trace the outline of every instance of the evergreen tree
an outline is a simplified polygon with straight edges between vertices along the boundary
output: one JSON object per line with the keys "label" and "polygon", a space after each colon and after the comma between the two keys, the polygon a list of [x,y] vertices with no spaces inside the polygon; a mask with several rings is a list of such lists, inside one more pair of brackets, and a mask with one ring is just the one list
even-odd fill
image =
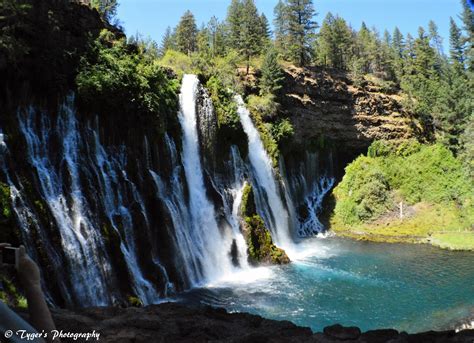
{"label": "evergreen tree", "polygon": [[348,61],[351,57],[350,55],[351,41],[351,32],[344,19],[337,16],[335,17],[330,13],[328,13],[324,20],[318,37],[317,50],[317,58],[320,63],[336,68],[342,69],[346,69]]}
{"label": "evergreen tree", "polygon": [[262,66],[262,75],[260,81],[260,91],[261,95],[267,94],[269,93],[274,95],[281,89],[284,78],[283,70],[279,64],[278,59],[278,52],[274,48],[270,48],[267,52],[264,60]]}
{"label": "evergreen tree", "polygon": [[213,56],[223,55],[225,51],[225,28],[223,23],[220,23],[216,16],[212,16],[207,26],[208,31],[210,36],[210,43],[212,57]]}
{"label": "evergreen tree", "polygon": [[91,0],[91,7],[97,9],[97,11],[101,14],[104,19],[110,22],[116,14],[117,12],[118,4],[117,0]]}
{"label": "evergreen tree", "polygon": [[456,24],[456,23],[452,17],[450,19],[450,57],[451,61],[457,68],[464,69],[464,47],[462,43],[461,37],[461,31]]}
{"label": "evergreen tree", "polygon": [[176,48],[176,33],[172,30],[170,26],[168,26],[162,39],[161,45],[159,51],[160,55],[163,56],[166,52],[167,50],[171,49],[175,50]]}
{"label": "evergreen tree", "polygon": [[461,16],[463,23],[463,27],[467,34],[463,42],[466,44],[466,51],[465,55],[468,65],[469,70],[474,73],[474,18],[473,5],[471,0],[461,0],[463,11]]}
{"label": "evergreen tree", "polygon": [[258,11],[255,5],[254,0],[244,0],[242,11],[242,22],[240,40],[239,45],[239,49],[245,57],[247,62],[246,69],[247,75],[249,72],[250,58],[255,55],[261,50],[262,46],[261,25],[261,21],[259,16]]}
{"label": "evergreen tree", "polygon": [[197,50],[200,54],[202,56],[206,58],[210,57],[211,53],[211,40],[210,33],[207,27],[203,23],[197,34],[196,42],[197,46]]}
{"label": "evergreen tree", "polygon": [[275,37],[275,45],[276,47],[284,57],[288,57],[288,14],[287,7],[283,1],[279,0],[277,4],[274,9],[274,19],[273,21]]}
{"label": "evergreen tree", "polygon": [[241,35],[243,15],[243,4],[241,0],[233,0],[228,8],[226,21],[228,28],[228,41],[230,47],[236,49],[236,50],[240,48],[241,39]]}
{"label": "evergreen tree", "polygon": [[389,30],[384,30],[383,43],[384,41],[385,45],[390,46],[392,45],[392,38],[389,32],[387,31]]}
{"label": "evergreen tree", "polygon": [[404,48],[404,38],[398,27],[395,27],[393,34],[392,43],[392,48],[394,51],[397,57],[400,58],[403,56]]}
{"label": "evergreen tree", "polygon": [[443,56],[444,55],[443,48],[443,42],[441,37],[438,32],[438,28],[436,24],[433,20],[430,20],[428,29],[429,31],[429,37],[431,45],[437,52],[439,56]]}
{"label": "evergreen tree", "polygon": [[178,50],[189,55],[197,49],[197,34],[198,32],[194,16],[188,9],[181,18],[176,30],[176,42]]}
{"label": "evergreen tree", "polygon": [[271,37],[271,32],[268,20],[264,13],[263,12],[260,16],[260,34],[262,41],[263,42],[267,43],[270,41]]}
{"label": "evergreen tree", "polygon": [[312,0],[287,0],[286,5],[286,11],[288,23],[288,32],[290,57],[293,62],[300,66],[304,66],[310,61],[317,23],[313,20],[316,14],[314,9]]}

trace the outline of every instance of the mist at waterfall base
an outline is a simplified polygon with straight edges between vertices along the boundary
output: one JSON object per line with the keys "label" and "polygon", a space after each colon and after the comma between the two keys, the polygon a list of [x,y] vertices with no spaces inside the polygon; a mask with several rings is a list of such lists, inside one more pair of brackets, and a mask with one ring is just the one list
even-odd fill
{"label": "mist at waterfall base", "polygon": [[298,325],[308,327],[320,332],[326,326],[338,323],[348,326],[357,326],[364,330],[392,328],[413,333],[422,331],[452,329],[460,319],[472,317],[474,306],[474,254],[448,251],[425,245],[386,244],[351,241],[337,238],[316,238],[302,244],[308,254],[286,266],[269,267],[245,278],[223,282],[187,292],[177,299],[187,304],[205,304],[225,308],[229,311],[246,312],[277,320],[288,320]]}

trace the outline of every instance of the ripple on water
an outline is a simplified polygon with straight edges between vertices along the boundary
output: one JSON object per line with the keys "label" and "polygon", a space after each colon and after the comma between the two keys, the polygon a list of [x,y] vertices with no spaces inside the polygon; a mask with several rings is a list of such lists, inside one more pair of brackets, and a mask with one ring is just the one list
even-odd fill
{"label": "ripple on water", "polygon": [[206,288],[194,290],[182,298],[183,302],[196,302],[225,307],[232,311],[244,311],[275,319],[288,319],[299,325],[308,326],[317,331],[330,324],[356,325],[365,330],[390,327],[409,332],[453,328],[463,319],[470,317],[474,308],[474,253],[450,252],[424,245],[380,244],[357,242],[333,238],[309,240],[298,246],[299,252],[290,265],[254,269],[228,277]]}

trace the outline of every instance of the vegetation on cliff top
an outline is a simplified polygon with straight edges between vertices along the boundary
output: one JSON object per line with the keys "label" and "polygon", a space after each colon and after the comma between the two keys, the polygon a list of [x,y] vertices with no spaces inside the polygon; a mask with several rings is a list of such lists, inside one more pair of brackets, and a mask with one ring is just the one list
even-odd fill
{"label": "vegetation on cliff top", "polygon": [[[341,234],[352,235],[377,240],[413,240],[428,239],[432,234],[437,234],[436,242],[442,243],[443,238],[452,239],[454,233],[462,231],[462,235],[474,235],[472,228],[474,221],[474,182],[465,173],[461,162],[453,156],[452,152],[440,144],[430,145],[422,145],[414,141],[403,142],[399,143],[378,141],[373,143],[369,149],[367,156],[361,156],[347,166],[344,178],[334,190],[336,205],[332,222],[333,229]],[[442,236],[448,232],[452,236]]]}
{"label": "vegetation on cliff top", "polygon": [[163,116],[174,116],[177,111],[177,98],[178,82],[167,75],[165,70],[159,65],[155,49],[148,43],[141,41],[127,43],[125,38],[117,38],[109,31],[103,30],[98,39],[93,42],[93,47],[88,55],[82,57],[79,72],[76,78],[79,100],[83,105],[101,113],[113,112],[118,113],[127,113],[136,117],[144,116],[154,119],[164,132]]}

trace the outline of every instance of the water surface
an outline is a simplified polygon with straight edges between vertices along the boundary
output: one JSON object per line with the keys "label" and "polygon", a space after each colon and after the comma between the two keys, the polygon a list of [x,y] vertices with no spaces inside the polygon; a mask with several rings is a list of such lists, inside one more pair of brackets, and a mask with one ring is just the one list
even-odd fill
{"label": "water surface", "polygon": [[364,330],[389,327],[409,332],[446,329],[456,324],[459,320],[472,316],[474,307],[474,253],[448,251],[425,245],[384,244],[352,241],[334,238],[308,240],[300,248],[301,254],[289,265],[254,269],[206,287],[192,290],[181,296],[179,300],[193,304],[206,304],[223,307],[231,311],[249,312],[273,319],[291,321],[298,325],[310,327],[320,332],[325,326],[338,323],[357,326]]}

